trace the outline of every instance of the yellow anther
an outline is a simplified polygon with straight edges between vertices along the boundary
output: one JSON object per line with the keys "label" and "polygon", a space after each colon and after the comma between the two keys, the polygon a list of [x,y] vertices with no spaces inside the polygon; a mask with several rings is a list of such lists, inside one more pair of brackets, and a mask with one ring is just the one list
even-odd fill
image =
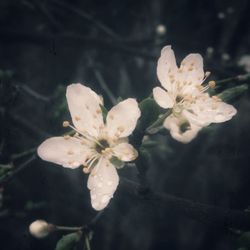
{"label": "yellow anther", "polygon": [[86,174],[90,173],[90,169],[86,166],[83,167],[83,172]]}
{"label": "yellow anther", "polygon": [[208,86],[213,89],[215,88],[216,84],[217,83],[213,80],[211,81],[209,81]]}
{"label": "yellow anther", "polygon": [[69,126],[69,122],[68,121],[64,121],[63,123],[63,127],[68,127]]}

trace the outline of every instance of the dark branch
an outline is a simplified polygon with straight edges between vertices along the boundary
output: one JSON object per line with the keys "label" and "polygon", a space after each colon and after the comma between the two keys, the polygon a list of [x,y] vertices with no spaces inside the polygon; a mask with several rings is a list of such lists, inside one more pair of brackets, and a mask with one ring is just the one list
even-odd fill
{"label": "dark branch", "polygon": [[246,212],[242,211],[219,207],[181,198],[166,194],[149,191],[146,193],[141,193],[139,184],[121,177],[120,188],[121,192],[128,192],[141,198],[144,200],[158,202],[166,207],[170,211],[174,211],[178,213],[189,217],[193,219],[210,225],[219,228],[223,228],[227,229],[230,228],[234,228],[244,230],[250,230],[250,212]]}

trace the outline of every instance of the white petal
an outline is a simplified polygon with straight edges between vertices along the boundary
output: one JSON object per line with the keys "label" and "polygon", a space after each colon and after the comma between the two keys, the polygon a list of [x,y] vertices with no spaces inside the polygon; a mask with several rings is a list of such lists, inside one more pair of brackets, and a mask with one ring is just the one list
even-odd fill
{"label": "white petal", "polygon": [[199,85],[203,82],[204,76],[203,63],[203,59],[201,55],[199,54],[190,54],[187,56],[182,60],[180,69],[181,71],[179,74],[179,81],[182,82],[192,83],[192,85]]}
{"label": "white petal", "polygon": [[98,163],[92,171],[89,176],[87,186],[90,190],[91,201],[92,207],[96,210],[101,210],[105,208],[108,204],[113,195],[116,190],[117,186],[119,182],[119,177],[115,168],[108,160],[104,158],[100,158],[99,162]]}
{"label": "white petal", "polygon": [[120,138],[129,136],[132,133],[136,126],[138,118],[140,117],[141,113],[136,100],[131,98],[129,98],[119,103],[111,109],[108,113],[106,122],[107,124],[107,131],[108,135],[112,138]]}
{"label": "white petal", "polygon": [[237,110],[231,105],[215,99],[215,100],[207,95],[201,95],[197,100],[192,106],[192,108],[193,114],[187,114],[194,122],[201,125],[202,126],[206,126],[210,124],[211,123],[219,123],[227,121],[231,119],[237,112]]}
{"label": "white petal", "polygon": [[186,118],[177,118],[172,115],[169,115],[165,120],[163,126],[170,130],[170,133],[173,138],[178,141],[184,143],[188,143],[195,138],[202,127],[197,126],[194,124],[189,122],[189,124],[189,128],[183,132],[182,130],[181,132],[181,124],[184,122],[188,122],[187,120],[182,120]]}
{"label": "white petal", "polygon": [[102,113],[100,108],[100,104],[102,104],[102,100],[99,95],[98,95],[93,91],[89,88],[79,83],[75,84],[72,84],[67,87],[66,95],[69,108],[74,126],[79,130],[88,132],[91,136],[98,136],[98,132],[99,128],[103,126],[103,120]]}
{"label": "white petal", "polygon": [[37,151],[39,156],[44,160],[47,161],[55,163],[67,168],[76,168],[83,164],[90,153],[90,149],[86,146],[81,144],[81,142],[77,139],[72,137],[65,139],[67,138],[61,137],[53,137],[46,140],[39,146]]}
{"label": "white petal", "polygon": [[158,61],[157,66],[157,74],[158,78],[162,85],[166,90],[171,91],[172,87],[173,84],[171,83],[172,79],[170,76],[173,75],[175,76],[178,69],[176,63],[176,61],[174,53],[170,46],[165,46],[161,51],[161,55]]}
{"label": "white petal", "polygon": [[137,151],[131,144],[127,143],[121,143],[112,148],[112,150],[117,158],[118,158],[122,161],[132,161],[136,159],[138,155],[138,153]]}
{"label": "white petal", "polygon": [[161,88],[159,87],[155,87],[153,90],[153,96],[155,100],[158,104],[160,106],[163,108],[172,108],[174,104],[174,102],[170,94]]}

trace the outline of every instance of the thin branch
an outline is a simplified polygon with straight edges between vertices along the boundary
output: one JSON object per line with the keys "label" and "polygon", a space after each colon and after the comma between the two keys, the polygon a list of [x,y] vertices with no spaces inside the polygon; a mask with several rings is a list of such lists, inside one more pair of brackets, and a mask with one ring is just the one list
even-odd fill
{"label": "thin branch", "polygon": [[29,42],[40,45],[49,44],[53,43],[56,44],[63,44],[71,46],[84,46],[96,49],[101,49],[105,48],[111,52],[118,52],[123,54],[127,56],[139,57],[143,58],[147,60],[154,61],[158,58],[154,55],[140,49],[132,47],[122,43],[121,41],[114,41],[105,39],[88,37],[80,35],[66,33],[62,34],[54,34],[54,35],[47,33],[40,34],[36,33],[15,31],[11,30],[0,30],[0,42],[15,43]]}
{"label": "thin branch", "polygon": [[89,14],[90,13],[84,12],[84,11],[77,8],[72,5],[62,1],[54,0],[52,2],[60,6],[65,8],[68,12],[68,10],[72,12],[74,13],[72,14],[76,14],[80,17],[88,21],[93,24],[101,31],[102,31],[109,36],[115,39],[121,39],[117,34],[113,32],[110,28],[99,21],[94,17]]}
{"label": "thin branch", "polygon": [[176,212],[198,221],[205,223],[218,228],[223,228],[227,229],[230,228],[234,228],[244,230],[250,230],[250,212],[247,212],[210,205],[205,204],[186,199],[181,198],[166,194],[157,192],[153,192],[149,190],[147,193],[141,193],[139,184],[130,180],[121,177],[119,190],[122,192],[128,192],[144,200],[149,201],[158,202],[166,207],[167,210]]}
{"label": "thin branch", "polygon": [[108,85],[104,79],[103,76],[99,70],[95,67],[94,68],[94,63],[92,59],[90,58],[92,57],[88,57],[88,60],[92,70],[93,70],[93,72],[100,86],[106,94],[107,96],[110,100],[113,105],[117,104],[117,100],[110,89]]}
{"label": "thin branch", "polygon": [[24,169],[30,165],[30,163],[31,163],[36,159],[36,155],[34,154],[23,163],[14,170],[12,171],[10,171],[5,175],[0,178],[0,185],[2,185],[8,182],[15,176]]}
{"label": "thin branch", "polygon": [[34,90],[32,89],[28,86],[24,84],[20,85],[19,85],[21,89],[22,90],[29,95],[37,100],[43,101],[44,102],[48,102],[50,101],[50,97],[46,97],[46,96],[40,94]]}
{"label": "thin branch", "polygon": [[220,84],[232,82],[242,83],[242,82],[246,83],[244,82],[250,82],[250,73],[246,73],[248,74],[244,74],[233,77],[227,78],[222,80],[216,81],[216,84]]}

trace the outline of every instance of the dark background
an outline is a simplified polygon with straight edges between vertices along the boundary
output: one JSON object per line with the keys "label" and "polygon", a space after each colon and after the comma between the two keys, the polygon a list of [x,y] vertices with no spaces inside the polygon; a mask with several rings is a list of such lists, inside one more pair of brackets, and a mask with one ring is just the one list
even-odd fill
{"label": "dark background", "polygon": [[[178,63],[187,54],[193,52],[201,53],[204,58],[205,69],[212,72],[210,79],[222,79],[245,73],[244,68],[238,66],[238,62],[243,55],[250,54],[250,1],[244,0],[233,1],[199,0],[114,1],[94,0],[71,1],[53,0],[0,0],[0,67],[1,86],[0,90],[1,116],[1,164],[17,168],[30,157],[30,153],[19,158],[15,154],[36,148],[43,140],[52,135],[60,135],[65,132],[61,125],[62,121],[70,117],[65,104],[65,86],[74,82],[84,83],[103,95],[107,108],[111,107],[112,103],[107,93],[103,89],[103,81],[107,84],[116,98],[136,97],[139,101],[148,96],[154,86],[159,84],[156,75],[156,64],[161,48],[170,43],[175,51]],[[249,154],[250,150],[249,141],[250,109],[249,92],[232,102],[239,112],[230,122],[212,126],[187,145],[176,142],[169,135],[152,137],[160,143],[152,149],[153,153],[147,160],[149,166],[148,177],[151,187],[155,190],[194,200],[227,208],[246,209],[250,204],[249,181],[250,177]],[[39,241],[28,234],[28,224],[37,219],[44,219],[54,224],[73,226],[87,224],[97,213],[91,208],[88,190],[86,186],[87,178],[80,169],[71,170],[37,159],[1,186],[0,209],[0,249],[6,250],[29,249],[54,249],[57,241],[63,234],[57,233]],[[165,206],[157,202],[141,201],[131,195],[124,195],[118,189],[114,198],[97,224],[91,244],[93,249],[140,250],[162,249],[181,250],[236,250],[237,235],[230,230],[222,229],[188,219],[175,211],[166,210]],[[120,170],[120,175],[136,180],[137,170],[131,167]],[[166,33],[160,34],[156,31],[159,24],[165,25]],[[219,87],[222,89],[238,85],[233,82]]]}

